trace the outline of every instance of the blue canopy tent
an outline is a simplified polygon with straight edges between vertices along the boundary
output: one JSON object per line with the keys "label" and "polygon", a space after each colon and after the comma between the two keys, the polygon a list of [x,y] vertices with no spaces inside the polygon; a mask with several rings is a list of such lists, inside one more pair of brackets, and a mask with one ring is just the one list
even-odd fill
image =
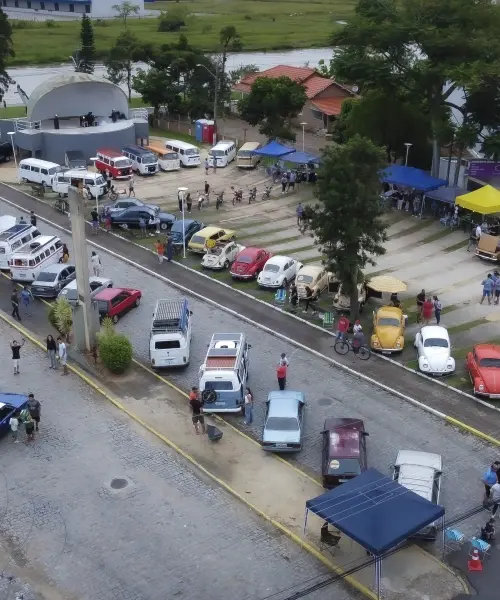
{"label": "blue canopy tent", "polygon": [[259,149],[254,151],[254,154],[260,155],[262,156],[279,158],[280,157],[295,152],[295,149],[290,147],[285,146],[275,141],[271,141],[271,142]]}
{"label": "blue canopy tent", "polygon": [[454,204],[457,197],[468,192],[462,188],[456,187],[442,187],[435,190],[430,191],[425,194],[425,198],[439,201],[448,204]]}
{"label": "blue canopy tent", "polygon": [[294,152],[294,153],[287,155],[283,158],[283,161],[295,164],[311,164],[309,163],[319,164],[321,161],[320,157],[306,152]]}
{"label": "blue canopy tent", "polygon": [[390,477],[384,475],[375,469],[371,468],[340,486],[306,502],[306,514],[304,529],[307,523],[307,516],[310,511],[326,522],[332,525],[359,544],[375,557],[375,576],[378,597],[380,598],[380,588],[382,555],[438,519],[444,517],[444,508],[431,502],[396,482]]}
{"label": "blue canopy tent", "polygon": [[382,182],[408,187],[423,192],[434,190],[447,185],[447,181],[430,176],[422,170],[411,167],[396,165],[392,165],[383,171],[381,178]]}

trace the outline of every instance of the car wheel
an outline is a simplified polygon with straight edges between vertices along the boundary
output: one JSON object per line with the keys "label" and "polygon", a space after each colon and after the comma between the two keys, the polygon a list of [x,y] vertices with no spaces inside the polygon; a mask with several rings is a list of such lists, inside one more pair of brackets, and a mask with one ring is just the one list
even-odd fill
{"label": "car wheel", "polygon": [[281,288],[286,289],[288,285],[288,282],[286,278],[285,277],[281,285]]}
{"label": "car wheel", "polygon": [[227,259],[224,263],[224,267],[225,269],[229,268],[230,264],[228,260]]}
{"label": "car wheel", "polygon": [[140,304],[141,299],[142,298],[138,297],[135,302],[135,307],[138,307]]}
{"label": "car wheel", "polygon": [[160,229],[164,231],[168,229],[168,223],[162,222],[164,223],[160,223]]}
{"label": "car wheel", "polygon": [[115,324],[117,324],[119,320],[119,315],[114,315],[112,318],[112,322]]}

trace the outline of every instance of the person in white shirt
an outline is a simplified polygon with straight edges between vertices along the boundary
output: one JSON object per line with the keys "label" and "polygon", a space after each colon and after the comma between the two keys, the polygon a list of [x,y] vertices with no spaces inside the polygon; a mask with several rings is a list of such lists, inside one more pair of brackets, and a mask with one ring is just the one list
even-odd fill
{"label": "person in white shirt", "polygon": [[353,328],[353,333],[355,334],[360,332],[361,330],[362,332],[362,327],[359,320],[357,320],[354,325]]}
{"label": "person in white shirt", "polygon": [[282,352],[284,353],[281,353],[278,365],[288,367],[290,363],[286,355],[286,353]]}
{"label": "person in white shirt", "polygon": [[91,258],[92,269],[93,269],[94,276],[98,277],[100,275],[101,267],[101,263],[99,255],[94,251],[92,251]]}
{"label": "person in white shirt", "polygon": [[65,343],[64,343],[60,337],[59,336],[57,340],[58,344],[58,352],[59,360],[61,364],[63,367],[63,371],[62,375],[68,375],[67,360],[67,351]]}
{"label": "person in white shirt", "polygon": [[18,434],[19,422],[18,418],[15,415],[10,418],[9,423],[10,428],[12,433],[12,438],[14,443],[19,443],[18,439]]}
{"label": "person in white shirt", "polygon": [[479,240],[481,236],[482,232],[481,224],[480,226],[479,223],[476,227],[475,234],[476,239]]}

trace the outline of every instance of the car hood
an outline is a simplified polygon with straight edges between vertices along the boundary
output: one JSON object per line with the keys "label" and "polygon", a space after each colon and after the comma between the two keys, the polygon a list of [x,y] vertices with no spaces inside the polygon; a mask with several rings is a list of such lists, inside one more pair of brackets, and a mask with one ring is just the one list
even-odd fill
{"label": "car hood", "polygon": [[263,442],[274,443],[300,443],[300,431],[278,431],[274,430],[264,429],[263,436]]}
{"label": "car hood", "polygon": [[487,392],[496,394],[500,393],[500,369],[490,368],[483,368],[479,370],[479,371]]}
{"label": "car hood", "polygon": [[44,287],[51,288],[56,287],[56,286],[58,282],[56,281],[42,282],[44,281],[36,281],[36,280],[32,282],[31,287]]}
{"label": "car hood", "polygon": [[382,347],[393,348],[401,334],[401,330],[399,328],[387,326],[380,326],[375,329],[374,333],[377,337]]}
{"label": "car hood", "polygon": [[450,357],[450,352],[448,348],[431,347],[429,348],[424,348],[423,358],[428,362],[430,368],[434,370],[441,370],[445,368]]}
{"label": "car hood", "polygon": [[174,222],[176,219],[176,217],[172,214],[163,212],[159,212],[158,215],[161,221],[162,220],[170,221]]}

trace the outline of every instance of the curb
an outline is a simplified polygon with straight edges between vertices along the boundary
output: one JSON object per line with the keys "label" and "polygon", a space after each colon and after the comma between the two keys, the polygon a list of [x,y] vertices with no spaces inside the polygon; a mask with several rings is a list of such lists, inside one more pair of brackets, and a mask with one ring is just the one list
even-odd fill
{"label": "curb", "polygon": [[[306,542],[302,538],[268,515],[250,502],[225,482],[209,471],[176,444],[170,440],[124,406],[97,383],[77,368],[68,363],[68,369],[80,378],[117,408],[160,440],[207,476],[218,485],[284,534],[290,539],[338,575],[344,575],[345,571],[339,566],[331,562],[313,546]],[[42,343],[32,334],[22,326],[8,318],[6,314],[0,310],[0,319],[9,326],[15,329],[39,349],[46,351]],[[344,580],[370,600],[377,600],[377,594],[349,575],[345,575]]]}

